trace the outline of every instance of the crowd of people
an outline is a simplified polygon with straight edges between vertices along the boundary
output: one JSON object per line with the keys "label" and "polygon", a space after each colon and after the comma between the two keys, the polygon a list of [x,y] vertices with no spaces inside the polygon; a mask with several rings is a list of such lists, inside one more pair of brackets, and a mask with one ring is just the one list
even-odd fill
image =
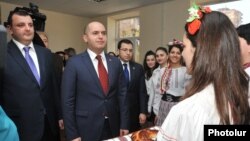
{"label": "crowd of people", "polygon": [[105,47],[107,43],[107,35],[105,26],[101,23],[96,21],[89,22],[84,29],[82,39],[87,44],[87,48],[84,52],[77,54],[74,48],[69,47],[63,51],[52,53],[49,48],[49,38],[45,32],[37,32],[42,42],[39,46],[33,39],[35,35],[34,25],[31,16],[25,11],[11,11],[7,23],[7,27],[12,37],[8,44],[5,66],[3,85],[0,92],[0,140],[9,141],[60,141],[60,130],[64,130],[66,139],[72,141],[98,141],[126,135],[144,128],[155,126],[160,127],[157,136],[157,141],[186,140],[202,141],[204,137],[204,125],[209,124],[221,125],[250,124],[250,97],[249,93],[250,59],[250,24],[242,25],[236,29],[228,17],[220,12],[212,11],[207,7],[193,5],[189,10],[189,16],[184,27],[185,31],[182,41],[175,39],[169,42],[167,47],[158,47],[155,51],[149,50],[144,57],[143,66],[133,60],[134,44],[128,39],[123,39],[118,42],[117,49],[117,55],[113,52],[105,53]]}

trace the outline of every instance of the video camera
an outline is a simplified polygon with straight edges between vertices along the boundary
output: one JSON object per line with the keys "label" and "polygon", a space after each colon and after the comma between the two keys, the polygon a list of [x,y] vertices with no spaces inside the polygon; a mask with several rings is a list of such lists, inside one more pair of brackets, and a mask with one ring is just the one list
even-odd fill
{"label": "video camera", "polygon": [[[33,20],[34,26],[34,27],[36,31],[44,31],[45,29],[45,27],[46,15],[43,14],[39,12],[38,7],[38,6],[32,3],[29,3],[30,8],[24,7],[20,8],[22,7],[17,7],[14,9],[15,10],[10,12],[25,11],[32,17]],[[7,22],[4,22],[4,26],[6,27],[10,24],[8,20]]]}

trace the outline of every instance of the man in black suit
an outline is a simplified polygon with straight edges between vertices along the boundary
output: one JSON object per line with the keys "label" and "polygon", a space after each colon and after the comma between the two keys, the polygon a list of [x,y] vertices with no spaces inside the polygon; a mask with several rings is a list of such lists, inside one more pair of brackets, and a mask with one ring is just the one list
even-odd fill
{"label": "man in black suit", "polygon": [[9,117],[13,120],[17,127],[20,138],[21,141],[57,141],[59,136],[59,127],[58,123],[60,118],[60,104],[58,91],[59,89],[56,83],[53,67],[52,54],[49,50],[33,43],[32,40],[34,36],[34,27],[32,18],[27,12],[23,10],[16,9],[10,12],[8,19],[7,26],[12,37],[12,40],[8,43],[7,54],[5,65],[3,89],[3,93],[0,97],[1,104]]}
{"label": "man in black suit", "polygon": [[87,50],[79,54],[72,57],[68,61],[64,70],[63,74],[61,90],[62,94],[62,103],[63,115],[65,126],[66,135],[68,140],[79,141],[98,141],[124,135],[128,133],[128,125],[129,115],[126,92],[126,83],[125,85],[123,70],[120,61],[116,57],[108,55],[104,51],[107,41],[106,29],[102,23],[93,21],[86,26],[83,36],[83,40],[87,43]]}
{"label": "man in black suit", "polygon": [[119,41],[118,46],[119,57],[123,65],[125,76],[127,76],[127,81],[126,79],[127,85],[127,93],[129,105],[130,117],[130,132],[136,131],[140,129],[140,125],[145,123],[146,119],[147,105],[147,98],[146,100],[147,95],[145,83],[145,79],[144,72],[142,65],[139,64],[132,61],[133,55],[133,44],[130,40],[126,39],[121,39],[123,40]]}

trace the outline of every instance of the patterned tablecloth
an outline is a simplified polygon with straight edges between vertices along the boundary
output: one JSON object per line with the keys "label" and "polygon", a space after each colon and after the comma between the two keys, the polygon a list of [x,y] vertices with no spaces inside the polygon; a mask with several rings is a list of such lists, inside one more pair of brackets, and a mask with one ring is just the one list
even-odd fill
{"label": "patterned tablecloth", "polygon": [[[106,140],[107,141],[132,141],[131,138],[132,133],[129,134],[121,137],[118,137]],[[154,129],[159,130],[159,127],[157,126],[155,126],[148,129]],[[142,128],[142,130],[143,130],[143,129]]]}

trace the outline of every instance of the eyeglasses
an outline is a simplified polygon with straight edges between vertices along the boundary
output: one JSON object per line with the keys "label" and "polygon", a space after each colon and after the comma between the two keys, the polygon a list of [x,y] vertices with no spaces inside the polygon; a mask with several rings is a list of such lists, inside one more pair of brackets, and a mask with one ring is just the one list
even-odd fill
{"label": "eyeglasses", "polygon": [[120,48],[122,49],[118,49],[125,52],[128,52],[128,50],[131,54],[133,51],[133,49],[129,49],[123,48],[124,49]]}

